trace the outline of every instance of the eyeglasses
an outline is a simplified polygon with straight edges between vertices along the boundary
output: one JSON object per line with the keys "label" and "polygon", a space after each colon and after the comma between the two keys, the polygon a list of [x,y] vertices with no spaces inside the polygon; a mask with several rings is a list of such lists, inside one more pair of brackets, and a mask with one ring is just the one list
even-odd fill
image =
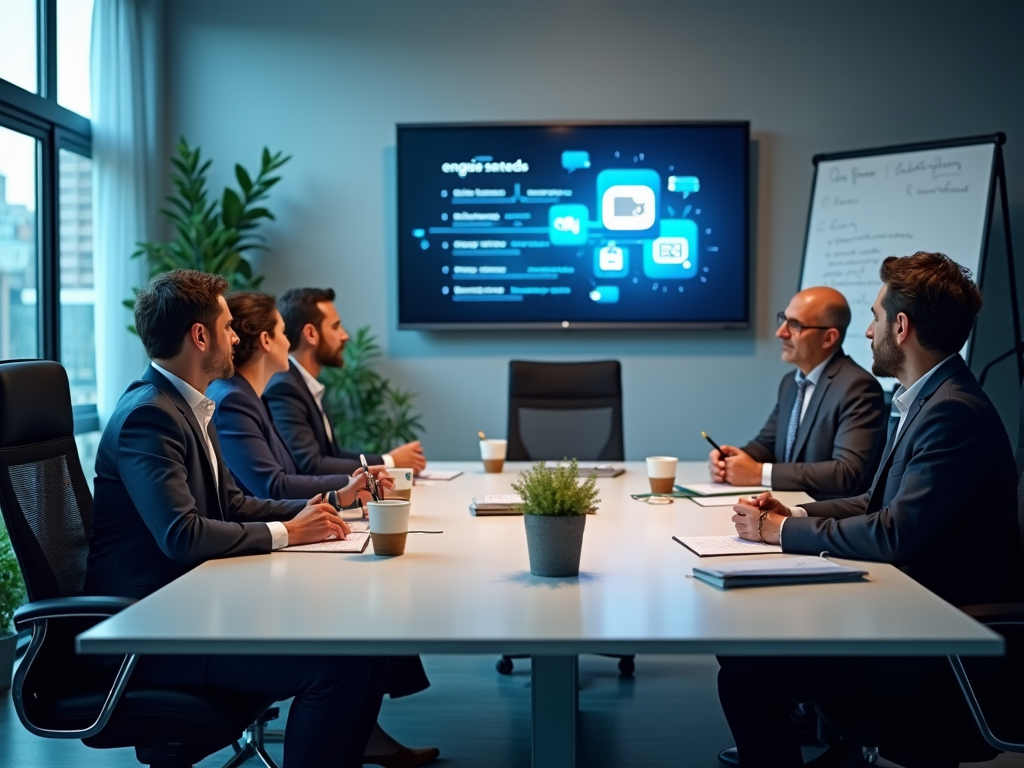
{"label": "eyeglasses", "polygon": [[805,330],[828,330],[834,326],[815,326],[805,325],[797,320],[786,317],[785,313],[780,311],[777,315],[777,321],[780,328],[784,323],[787,327],[787,330],[793,335],[798,335]]}

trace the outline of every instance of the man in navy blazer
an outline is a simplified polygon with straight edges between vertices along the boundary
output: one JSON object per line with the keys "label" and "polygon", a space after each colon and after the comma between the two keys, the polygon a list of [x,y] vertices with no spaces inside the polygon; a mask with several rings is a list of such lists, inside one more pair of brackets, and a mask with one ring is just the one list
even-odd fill
{"label": "man in navy blazer", "polygon": [[[866,334],[872,341],[875,375],[896,377],[900,384],[893,397],[901,417],[887,443],[880,466],[869,489],[858,497],[805,504],[790,510],[768,494],[736,506],[733,520],[741,538],[781,545],[784,552],[816,555],[824,551],[837,557],[892,563],[943,599],[959,606],[1020,600],[1022,570],[1019,529],[1016,518],[1016,468],[1009,439],[997,413],[960,356],[982,302],[969,273],[944,255],[920,252],[907,258],[887,258],[880,269],[883,285],[872,308],[873,319]],[[964,707],[944,659],[858,659],[724,659],[719,676],[720,699],[736,741],[741,766],[802,766],[798,736],[788,715],[796,702],[837,703],[915,696],[948,703],[940,711],[953,717]],[[943,739],[917,749],[920,764],[938,768],[959,764]]]}
{"label": "man in navy blazer", "polygon": [[[152,362],[140,381],[133,382],[120,399],[104,431],[97,453],[92,526],[85,593],[142,598],[209,559],[267,553],[289,544],[310,543],[347,534],[348,528],[328,504],[293,501],[261,501],[241,495],[222,459],[216,431],[210,423],[214,404],[202,394],[211,380],[232,374],[231,349],[236,340],[223,293],[227,286],[225,279],[191,270],[177,270],[158,277],[136,297],[135,324]],[[141,659],[132,680],[162,685],[212,688],[268,698],[266,703],[295,696],[286,731],[285,766],[330,765],[359,766],[379,711],[387,673],[387,659],[358,657],[151,656]]]}
{"label": "man in navy blazer", "polygon": [[323,406],[324,385],[317,380],[323,367],[339,367],[343,365],[342,353],[349,338],[333,303],[335,296],[333,289],[300,288],[287,291],[278,301],[291,351],[289,369],[273,376],[263,395],[272,414],[276,427],[288,449],[299,472],[306,474],[350,473],[360,465],[359,456],[364,453],[369,464],[413,469],[417,473],[427,465],[420,441],[403,444],[382,455],[340,446]]}
{"label": "man in navy blazer", "polygon": [[829,287],[814,287],[798,292],[778,316],[779,326],[775,334],[782,342],[782,359],[798,368],[781,379],[776,405],[758,436],[740,449],[727,444],[709,454],[712,479],[737,485],[765,485],[777,490],[802,490],[819,499],[841,498],[865,491],[881,457],[888,411],[879,382],[844,353],[841,347],[852,316],[844,295]]}

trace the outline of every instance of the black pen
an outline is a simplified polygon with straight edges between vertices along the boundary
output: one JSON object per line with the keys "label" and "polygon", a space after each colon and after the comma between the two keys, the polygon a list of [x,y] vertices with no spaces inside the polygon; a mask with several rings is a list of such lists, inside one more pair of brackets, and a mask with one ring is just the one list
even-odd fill
{"label": "black pen", "polygon": [[715,450],[719,451],[720,455],[724,458],[725,455],[720,446],[705,432],[701,430],[701,435]]}

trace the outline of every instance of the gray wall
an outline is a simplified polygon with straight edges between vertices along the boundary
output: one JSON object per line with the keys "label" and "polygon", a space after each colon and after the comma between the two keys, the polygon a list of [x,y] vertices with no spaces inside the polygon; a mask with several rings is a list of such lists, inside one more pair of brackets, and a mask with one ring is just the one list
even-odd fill
{"label": "gray wall", "polygon": [[[729,2],[384,0],[360,3],[307,0],[175,0],[167,5],[167,138],[183,133],[215,160],[215,182],[225,183],[236,160],[252,168],[263,145],[295,155],[270,203],[279,220],[268,231],[272,251],[259,263],[273,292],[299,285],[331,285],[341,290],[339,308],[348,330],[370,323],[386,348],[385,373],[418,392],[428,456],[439,459],[470,458],[476,451],[475,432],[504,435],[508,359],[619,359],[623,362],[627,458],[667,452],[691,460],[707,455],[701,428],[724,442],[743,442],[756,432],[774,403],[777,382],[787,368],[779,359],[773,319],[797,286],[814,153],[1006,131],[1012,219],[1024,251],[1024,51],[1024,4],[1000,2]],[[754,138],[754,327],[748,332],[427,333],[396,330],[394,128],[397,122],[535,120],[559,119],[750,119]],[[975,361],[982,363],[1011,345],[1005,260],[1000,249],[986,276],[986,304]],[[1001,365],[987,387],[1016,438],[1017,386],[1012,363]],[[852,332],[861,333],[869,318],[857,317]]]}

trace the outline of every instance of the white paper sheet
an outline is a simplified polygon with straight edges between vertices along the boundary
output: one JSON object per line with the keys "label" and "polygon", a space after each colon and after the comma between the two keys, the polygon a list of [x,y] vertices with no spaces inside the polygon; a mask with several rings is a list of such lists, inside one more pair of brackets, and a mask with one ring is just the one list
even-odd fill
{"label": "white paper sheet", "polygon": [[757,494],[771,490],[771,488],[763,486],[734,486],[723,483],[690,483],[679,486],[702,496],[721,495],[730,495],[734,494],[747,495]]}
{"label": "white paper sheet", "polygon": [[714,496],[690,497],[691,501],[702,507],[731,507],[738,503],[740,498],[750,498],[750,495],[744,497],[738,496]]}
{"label": "white paper sheet", "polygon": [[352,531],[345,540],[333,540],[301,545],[289,546],[280,551],[289,552],[318,552],[341,553],[358,553],[364,550],[369,536],[369,532],[358,532]]}
{"label": "white paper sheet", "polygon": [[414,485],[420,480],[449,481],[462,474],[462,471],[450,470],[422,470],[414,481]]}
{"label": "white paper sheet", "polygon": [[781,546],[748,541],[735,535],[726,535],[724,536],[704,536],[678,537],[676,540],[701,557],[714,556],[779,553],[783,552]]}

